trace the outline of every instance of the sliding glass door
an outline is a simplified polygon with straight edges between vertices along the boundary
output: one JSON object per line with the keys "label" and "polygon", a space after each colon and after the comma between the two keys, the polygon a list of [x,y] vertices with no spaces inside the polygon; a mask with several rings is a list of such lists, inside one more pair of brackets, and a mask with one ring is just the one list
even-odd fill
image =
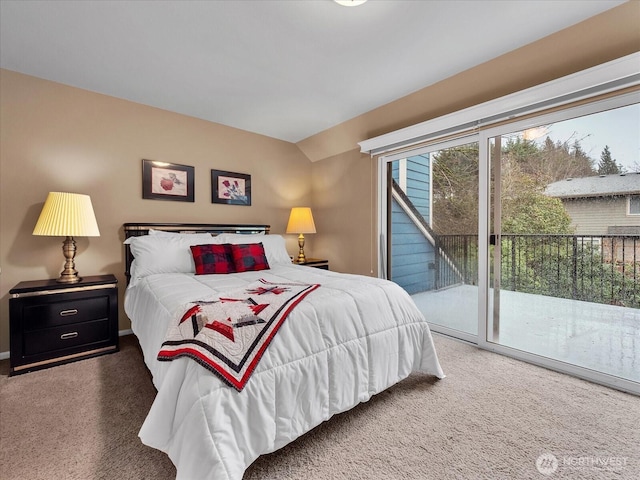
{"label": "sliding glass door", "polygon": [[632,172],[637,168],[640,149],[640,105],[634,104],[578,117],[542,123],[492,136],[488,140],[492,200],[489,254],[490,269],[489,312],[486,340],[491,343],[614,377],[640,382],[640,218],[629,206],[640,188],[640,174]]}
{"label": "sliding glass door", "polygon": [[428,311],[428,316],[434,329],[466,338],[476,338],[478,325],[478,168],[479,164],[478,143],[463,140],[440,145],[436,148],[423,148],[387,162],[387,180],[388,241],[387,276],[405,289],[423,311]]}
{"label": "sliding glass door", "polygon": [[381,245],[383,275],[402,286],[412,297],[435,331],[476,343],[481,347],[631,391],[640,392],[640,207],[640,118],[638,94],[616,97],[474,132],[458,139],[433,144],[381,158],[381,223],[384,227]]}

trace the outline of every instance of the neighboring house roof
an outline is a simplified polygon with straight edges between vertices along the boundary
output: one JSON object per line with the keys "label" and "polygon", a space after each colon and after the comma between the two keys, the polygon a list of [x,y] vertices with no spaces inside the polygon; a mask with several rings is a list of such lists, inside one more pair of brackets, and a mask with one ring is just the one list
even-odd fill
{"label": "neighboring house roof", "polygon": [[574,198],[623,195],[636,194],[640,194],[640,173],[628,173],[626,174],[620,174],[596,176],[577,178],[570,178],[549,184],[546,188],[544,193],[549,196],[559,198]]}

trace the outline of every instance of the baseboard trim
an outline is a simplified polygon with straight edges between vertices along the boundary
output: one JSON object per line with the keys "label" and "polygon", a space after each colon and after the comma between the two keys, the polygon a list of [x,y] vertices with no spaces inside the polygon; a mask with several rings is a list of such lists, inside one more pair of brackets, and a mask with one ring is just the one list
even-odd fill
{"label": "baseboard trim", "polygon": [[[133,333],[132,329],[128,329],[124,330],[120,330],[118,333],[119,336],[124,336],[133,334]],[[0,352],[0,360],[10,359],[10,354],[9,350],[4,352]]]}

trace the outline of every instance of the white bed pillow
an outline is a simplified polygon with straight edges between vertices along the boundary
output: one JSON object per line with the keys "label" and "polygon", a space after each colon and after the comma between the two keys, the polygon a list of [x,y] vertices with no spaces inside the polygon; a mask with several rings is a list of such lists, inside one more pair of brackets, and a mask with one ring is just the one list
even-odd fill
{"label": "white bed pillow", "polygon": [[131,252],[135,258],[134,265],[130,272],[132,278],[139,278],[149,275],[160,273],[195,273],[195,266],[190,248],[191,245],[219,243],[218,237],[214,237],[207,233],[197,234],[154,234],[127,238],[124,243],[130,245]]}
{"label": "white bed pillow", "polygon": [[148,235],[174,235],[177,233],[175,232],[171,232],[159,230],[151,229],[151,227],[148,231]]}
{"label": "white bed pillow", "polygon": [[221,243],[240,244],[262,243],[264,248],[266,257],[269,265],[284,264],[291,264],[291,259],[286,249],[285,239],[281,235],[273,234],[268,235],[258,234],[228,234],[222,233],[215,238]]}

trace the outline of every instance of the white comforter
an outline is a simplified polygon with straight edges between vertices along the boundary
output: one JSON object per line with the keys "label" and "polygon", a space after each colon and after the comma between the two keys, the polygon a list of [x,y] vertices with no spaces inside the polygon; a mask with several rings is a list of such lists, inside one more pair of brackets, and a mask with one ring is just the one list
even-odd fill
{"label": "white comforter", "polygon": [[[426,321],[406,292],[392,282],[364,276],[340,274],[302,266],[277,265],[271,270],[224,275],[160,274],[142,278],[126,290],[125,310],[138,337],[158,394],[140,432],[143,443],[166,452],[176,466],[178,479],[241,479],[246,468],[260,455],[277,450],[335,414],[346,411],[416,371],[444,378]],[[247,284],[260,278],[276,282],[286,280],[321,284],[320,288],[310,294],[293,310],[268,348],[243,391],[239,392],[225,384],[213,374],[189,358],[180,358],[170,362],[158,362],[156,358],[169,322],[186,302],[207,297],[212,293]]]}

